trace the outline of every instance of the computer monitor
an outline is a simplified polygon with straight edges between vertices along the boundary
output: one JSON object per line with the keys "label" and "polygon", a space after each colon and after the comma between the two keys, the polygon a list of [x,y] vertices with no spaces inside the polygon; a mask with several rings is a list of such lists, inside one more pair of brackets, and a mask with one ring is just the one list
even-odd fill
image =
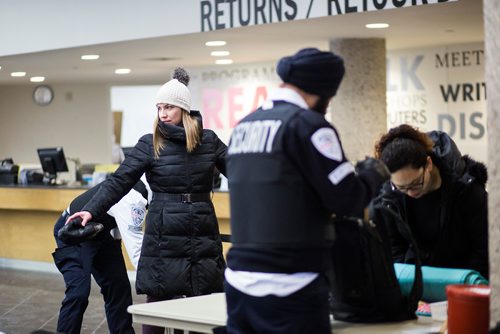
{"label": "computer monitor", "polygon": [[41,148],[37,149],[42,169],[45,175],[46,179],[44,177],[44,183],[51,184],[55,184],[56,178],[58,172],[67,172],[68,169],[64,152],[62,147],[56,147],[52,148]]}

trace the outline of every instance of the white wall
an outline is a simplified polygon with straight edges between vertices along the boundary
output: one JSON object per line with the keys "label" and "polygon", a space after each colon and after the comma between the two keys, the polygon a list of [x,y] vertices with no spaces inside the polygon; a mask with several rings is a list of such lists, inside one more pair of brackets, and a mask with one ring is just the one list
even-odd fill
{"label": "white wall", "polygon": [[36,149],[42,147],[63,146],[65,153],[67,157],[79,157],[82,163],[107,163],[111,162],[112,115],[110,111],[110,90],[107,85],[52,85],[55,96],[53,102],[48,106],[43,107],[35,105],[32,99],[33,85],[14,85],[10,86],[0,85],[0,159],[12,157],[15,163],[39,163]]}
{"label": "white wall", "polygon": [[121,141],[120,143],[122,147],[127,147],[134,146],[143,134],[152,133],[154,120],[156,116],[155,97],[160,85],[151,86],[146,85],[144,86],[115,86],[111,88],[111,106],[113,111],[122,111],[122,116]]}

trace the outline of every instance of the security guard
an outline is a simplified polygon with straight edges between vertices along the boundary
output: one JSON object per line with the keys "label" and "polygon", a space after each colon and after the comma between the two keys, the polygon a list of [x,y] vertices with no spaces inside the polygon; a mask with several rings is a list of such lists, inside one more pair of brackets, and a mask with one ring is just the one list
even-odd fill
{"label": "security guard", "polygon": [[343,59],[332,53],[308,47],[289,57],[281,58],[276,71],[283,81],[281,88],[274,92],[261,108],[247,116],[235,127],[229,143],[227,165],[231,207],[232,246],[228,254],[228,268],[225,273],[225,286],[228,314],[227,333],[331,333],[328,302],[329,287],[325,275],[329,261],[327,225],[332,214],[361,216],[364,209],[389,175],[383,163],[373,159],[364,160],[356,169],[346,158],[336,131],[324,118],[328,104],[335,94],[344,74]]}
{"label": "security guard", "polygon": [[[58,247],[53,254],[55,264],[64,277],[66,288],[65,295],[59,314],[57,329],[58,333],[80,333],[84,313],[87,308],[91,285],[91,274],[100,287],[105,301],[105,311],[110,333],[134,333],[131,316],[127,311],[127,307],[132,304],[131,289],[121,249],[120,239],[123,239],[132,264],[136,267],[140,253],[143,238],[142,227],[149,195],[145,181],[139,181],[136,186],[103,216],[94,221],[104,225],[104,229],[90,240],[77,244],[75,240],[58,236],[58,232],[64,225],[68,217],[73,213],[79,211],[92,197],[101,185],[95,186],[74,199],[55,224],[54,235]],[[71,244],[66,243],[62,240],[72,240]]]}

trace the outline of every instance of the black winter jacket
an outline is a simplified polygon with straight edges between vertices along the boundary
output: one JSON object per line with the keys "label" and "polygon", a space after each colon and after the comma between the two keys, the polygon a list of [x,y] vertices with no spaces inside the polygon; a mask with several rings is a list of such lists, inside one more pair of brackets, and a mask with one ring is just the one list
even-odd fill
{"label": "black winter jacket", "polygon": [[[434,142],[434,146],[431,158],[440,171],[442,182],[441,190],[440,200],[435,202],[436,208],[428,208],[430,212],[439,212],[438,227],[417,229],[417,225],[424,226],[427,222],[417,221],[412,224],[412,220],[408,215],[408,203],[412,200],[407,196],[394,190],[388,182],[383,186],[381,198],[383,203],[400,213],[406,223],[409,223],[419,248],[419,254],[423,265],[451,268],[461,268],[477,270],[488,279],[488,254],[487,193],[485,189],[487,178],[487,171],[485,165],[475,161],[467,156],[462,156],[455,144],[448,135],[442,132],[434,131],[429,133]],[[394,262],[413,263],[416,255],[398,231],[395,221],[385,217],[391,239]]]}
{"label": "black winter jacket", "polygon": [[[146,219],[146,228],[137,273],[136,285],[137,293],[164,299],[180,296],[193,296],[222,291],[223,271],[225,267],[219,230],[212,202],[204,201],[189,203],[159,200],[153,195]],[[163,133],[167,134],[165,145],[158,159],[154,159],[152,134],[144,135],[114,174],[106,180],[99,191],[83,209],[95,216],[101,215],[131,189],[145,171],[152,193],[210,193],[212,189],[214,168],[225,174],[225,158],[227,147],[212,130],[203,130],[201,144],[192,153],[187,153],[184,127],[160,123]]]}

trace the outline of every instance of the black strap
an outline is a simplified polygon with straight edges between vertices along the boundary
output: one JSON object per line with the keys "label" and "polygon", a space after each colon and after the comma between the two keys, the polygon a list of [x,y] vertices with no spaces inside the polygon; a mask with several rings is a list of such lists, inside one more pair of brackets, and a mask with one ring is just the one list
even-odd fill
{"label": "black strap", "polygon": [[185,193],[179,194],[171,193],[167,193],[153,192],[153,200],[159,200],[164,201],[184,203],[203,202],[211,202],[211,193]]}
{"label": "black strap", "polygon": [[140,193],[146,200],[147,202],[148,198],[148,193],[147,189],[145,185],[142,181],[143,180],[139,180],[134,186],[133,189]]}
{"label": "black strap", "polygon": [[409,297],[410,305],[417,305],[419,300],[423,293],[423,281],[421,265],[421,260],[419,256],[419,253],[417,244],[410,229],[408,224],[402,219],[400,215],[393,210],[387,205],[379,204],[373,204],[376,200],[373,201],[370,210],[380,209],[385,211],[388,214],[396,221],[396,225],[399,232],[402,236],[408,243],[413,250],[415,254],[415,274],[414,281]]}

